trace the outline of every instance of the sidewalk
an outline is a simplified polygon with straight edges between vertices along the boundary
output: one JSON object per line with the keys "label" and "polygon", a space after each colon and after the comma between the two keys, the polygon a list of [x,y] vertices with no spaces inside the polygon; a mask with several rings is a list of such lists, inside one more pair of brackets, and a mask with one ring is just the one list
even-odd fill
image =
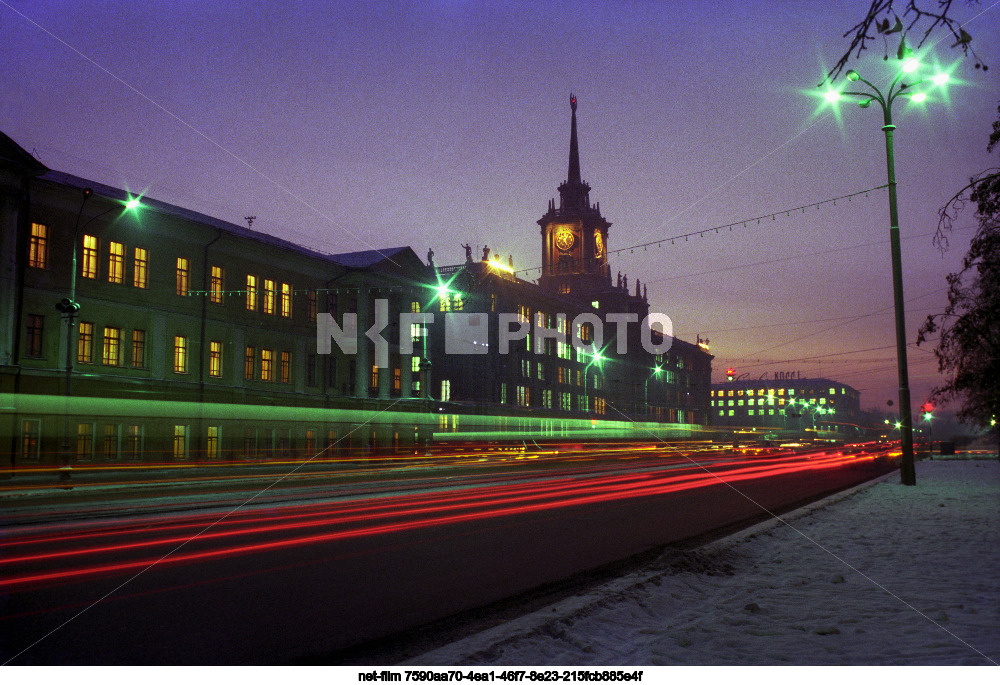
{"label": "sidewalk", "polygon": [[410,664],[429,665],[999,665],[1000,656],[1000,464],[994,459],[918,461],[916,487],[901,486],[897,473],[784,516],[786,524],[772,520],[690,552],[666,554],[648,567],[590,592],[417,657]]}

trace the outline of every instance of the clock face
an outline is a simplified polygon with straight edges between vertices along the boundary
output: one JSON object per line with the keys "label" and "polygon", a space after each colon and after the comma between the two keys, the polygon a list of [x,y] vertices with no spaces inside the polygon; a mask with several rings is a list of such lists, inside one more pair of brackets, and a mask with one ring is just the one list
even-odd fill
{"label": "clock face", "polygon": [[575,241],[575,237],[572,231],[567,228],[559,228],[555,235],[555,243],[558,248],[563,251],[569,251],[573,246]]}

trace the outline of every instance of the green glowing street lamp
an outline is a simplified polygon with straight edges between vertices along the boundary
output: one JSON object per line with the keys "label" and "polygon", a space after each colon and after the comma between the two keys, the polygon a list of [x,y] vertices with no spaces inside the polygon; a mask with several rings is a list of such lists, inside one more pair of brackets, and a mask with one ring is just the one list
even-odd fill
{"label": "green glowing street lamp", "polygon": [[902,95],[917,103],[925,101],[927,96],[925,91],[913,91],[917,87],[929,82],[940,87],[945,85],[949,79],[947,73],[941,73],[929,79],[908,83],[901,81],[906,75],[914,73],[920,66],[920,62],[912,56],[906,56],[900,70],[885,93],[852,69],[847,72],[846,77],[852,84],[859,82],[865,84],[871,90],[846,91],[842,93],[832,89],[824,95],[829,103],[836,102],[842,94],[862,98],[858,103],[861,108],[868,108],[873,101],[879,104],[883,112],[887,168],[890,215],[890,236],[895,315],[901,434],[902,444],[901,481],[904,485],[915,485],[912,420],[906,349],[905,318],[895,170],[894,161],[893,132],[896,128],[892,120],[892,106],[898,97]]}

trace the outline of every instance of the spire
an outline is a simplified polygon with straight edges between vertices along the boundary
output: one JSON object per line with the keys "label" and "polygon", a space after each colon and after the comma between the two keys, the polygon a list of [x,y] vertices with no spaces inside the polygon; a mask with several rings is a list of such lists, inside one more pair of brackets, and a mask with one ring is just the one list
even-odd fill
{"label": "spire", "polygon": [[571,124],[571,134],[568,173],[567,180],[569,184],[578,185],[582,183],[581,177],[577,133],[577,122],[576,118],[577,102],[575,95],[571,94],[570,100],[572,113]]}
{"label": "spire", "polygon": [[571,119],[571,137],[567,180],[559,188],[561,199],[561,208],[574,210],[589,209],[589,195],[590,187],[582,181],[581,177],[577,133],[577,122],[576,118],[577,102],[575,95],[571,94],[570,101],[572,114]]}

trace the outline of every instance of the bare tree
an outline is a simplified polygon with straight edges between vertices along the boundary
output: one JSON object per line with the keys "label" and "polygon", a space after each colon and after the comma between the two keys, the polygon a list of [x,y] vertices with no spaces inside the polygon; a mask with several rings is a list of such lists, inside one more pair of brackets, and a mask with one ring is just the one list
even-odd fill
{"label": "bare tree", "polygon": [[[890,40],[894,40],[895,34],[899,34],[899,42],[893,53],[902,57],[907,47],[919,48],[925,44],[935,32],[947,31],[955,41],[949,47],[961,49],[964,55],[974,57],[976,69],[988,70],[987,66],[978,56],[972,46],[973,37],[960,24],[951,13],[954,0],[908,0],[904,3],[893,0],[872,0],[865,17],[842,36],[851,38],[850,46],[828,73],[821,85],[836,79],[852,57],[857,58],[881,37],[885,60],[890,56]],[[919,35],[919,40],[913,45],[914,35]],[[978,4],[978,0],[966,0],[971,4]],[[901,13],[896,10],[902,5]],[[906,42],[910,35],[910,43]]]}

